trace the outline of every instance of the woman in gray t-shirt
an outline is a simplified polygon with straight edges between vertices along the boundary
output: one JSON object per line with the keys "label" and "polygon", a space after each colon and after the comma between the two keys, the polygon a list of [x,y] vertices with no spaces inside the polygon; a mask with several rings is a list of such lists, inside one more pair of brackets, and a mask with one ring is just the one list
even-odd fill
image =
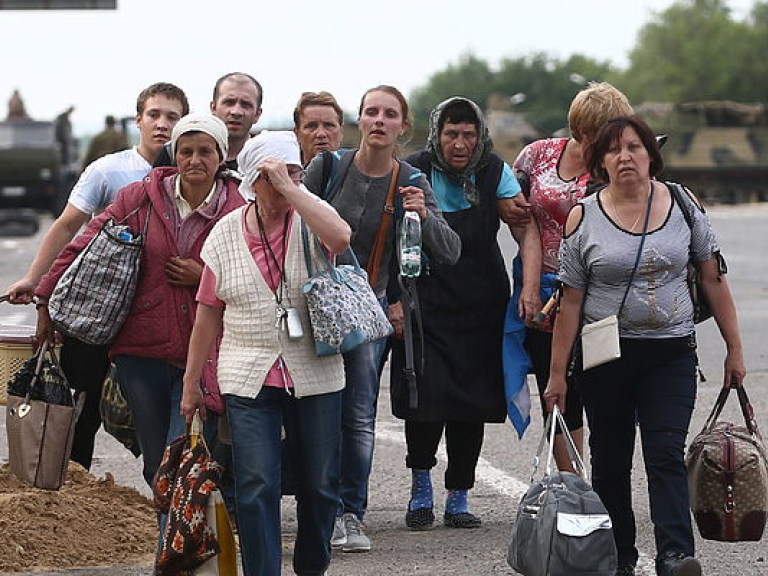
{"label": "woman in gray t-shirt", "polygon": [[[360,263],[369,273],[369,279],[382,304],[386,308],[386,290],[391,262],[395,255],[396,241],[393,222],[384,231],[384,241],[377,267],[375,243],[385,211],[391,210],[385,205],[396,162],[395,155],[398,142],[410,129],[411,123],[408,104],[401,92],[392,86],[382,85],[366,91],[361,100],[359,110],[360,145],[356,150],[340,153],[336,173],[328,180],[335,193],[326,195],[323,175],[325,155],[319,155],[308,165],[305,183],[309,190],[326,198],[352,229],[351,247]],[[344,354],[345,384],[342,414],[341,498],[332,544],[346,552],[368,552],[372,544],[361,526],[368,503],[368,483],[373,461],[376,410],[379,387],[381,361],[387,341],[383,338],[359,346]],[[421,220],[422,248],[436,262],[455,263],[460,255],[461,241],[442,216],[432,190],[424,174],[401,161],[399,175],[410,175],[405,183],[399,176],[396,183],[403,211],[415,211]],[[398,319],[390,316],[390,320],[396,325]]]}
{"label": "woman in gray t-shirt", "polygon": [[[638,117],[621,117],[604,124],[587,155],[589,172],[608,185],[576,206],[569,215],[560,252],[560,278],[563,283],[563,298],[554,329],[550,380],[545,394],[550,410],[555,403],[565,409],[566,373],[581,322],[590,323],[618,313],[621,358],[583,371],[579,357],[573,373],[582,394],[589,425],[593,484],[612,518],[619,563],[617,574],[632,575],[637,559],[631,479],[636,423],[640,429],[657,550],[656,567],[659,576],[701,575],[701,566],[695,558],[684,450],[696,393],[696,348],[692,305],[685,278],[690,253],[702,274],[704,290],[728,350],[724,365],[724,385],[740,385],[746,373],[735,308],[726,279],[721,275],[719,251],[707,216],[693,204],[693,198],[684,198],[686,206],[679,206],[667,185],[654,179],[664,165],[652,130]],[[689,210],[693,224],[689,227],[681,209]]]}

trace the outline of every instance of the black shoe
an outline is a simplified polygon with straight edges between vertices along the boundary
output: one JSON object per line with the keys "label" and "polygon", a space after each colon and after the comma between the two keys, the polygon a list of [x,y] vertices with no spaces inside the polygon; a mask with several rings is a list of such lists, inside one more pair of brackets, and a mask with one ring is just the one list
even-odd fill
{"label": "black shoe", "polygon": [[435,520],[435,516],[432,507],[428,508],[419,508],[415,510],[408,510],[405,517],[406,526],[411,530],[427,530],[432,528]]}
{"label": "black shoe", "polygon": [[702,569],[700,563],[695,557],[687,556],[683,553],[671,553],[667,553],[655,561],[658,576],[702,576]]}
{"label": "black shoe", "polygon": [[450,528],[460,528],[471,529],[480,527],[482,523],[481,519],[469,512],[462,512],[454,514],[445,512],[444,517],[444,526]]}
{"label": "black shoe", "polygon": [[618,568],[614,576],[635,576],[635,567],[632,565],[623,565]]}

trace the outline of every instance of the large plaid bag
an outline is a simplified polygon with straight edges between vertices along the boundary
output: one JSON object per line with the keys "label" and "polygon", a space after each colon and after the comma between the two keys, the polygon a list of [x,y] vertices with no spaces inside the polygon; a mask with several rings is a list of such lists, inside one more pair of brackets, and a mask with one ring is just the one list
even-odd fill
{"label": "large plaid bag", "polygon": [[128,315],[137,285],[141,255],[151,211],[150,203],[143,232],[134,234],[126,223],[129,217],[138,212],[138,208],[119,221],[108,219],[98,232],[60,278],[49,300],[48,306],[51,319],[56,329],[65,334],[92,345],[101,345],[110,343],[118,333]]}

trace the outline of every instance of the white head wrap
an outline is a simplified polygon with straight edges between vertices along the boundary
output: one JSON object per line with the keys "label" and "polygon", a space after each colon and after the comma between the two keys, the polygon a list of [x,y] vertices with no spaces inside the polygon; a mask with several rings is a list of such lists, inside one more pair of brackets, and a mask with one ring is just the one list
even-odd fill
{"label": "white head wrap", "polygon": [[301,166],[300,150],[296,135],[291,131],[273,131],[263,130],[256,136],[247,141],[237,158],[238,170],[243,176],[239,189],[244,198],[251,201],[254,196],[252,187],[259,176],[258,166],[267,158],[276,158],[290,165]]}
{"label": "white head wrap", "polygon": [[175,159],[176,145],[179,137],[190,132],[201,132],[209,135],[215,140],[222,158],[222,161],[226,159],[228,152],[228,131],[224,122],[220,119],[212,114],[207,113],[205,114],[189,114],[181,118],[172,130],[171,139],[171,153]]}

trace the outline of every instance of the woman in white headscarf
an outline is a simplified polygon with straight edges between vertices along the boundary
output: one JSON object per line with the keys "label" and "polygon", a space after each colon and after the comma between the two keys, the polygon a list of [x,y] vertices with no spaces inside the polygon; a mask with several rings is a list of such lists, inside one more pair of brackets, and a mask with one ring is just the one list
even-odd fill
{"label": "woman in white headscarf", "polygon": [[299,146],[293,132],[264,132],[247,142],[237,159],[244,178],[240,191],[256,200],[224,218],[212,231],[201,252],[205,267],[198,295],[197,315],[191,341],[181,409],[187,420],[205,407],[198,383],[211,348],[221,327],[225,327],[218,360],[219,385],[228,413],[232,443],[239,534],[244,573],[253,576],[279,576],[281,572],[281,429],[283,425],[294,441],[292,467],[297,473],[298,529],[292,566],[297,574],[324,574],[330,561],[330,545],[339,493],[341,413],[344,378],[342,356],[316,357],[306,304],[301,288],[308,278],[301,228],[304,224],[331,255],[343,252],[349,245],[352,230],[333,208],[304,188]]}
{"label": "woman in white headscarf", "polygon": [[144,179],[121,190],[113,204],[91,221],[87,229],[64,249],[38,287],[40,333],[53,333],[45,303],[62,274],[109,218],[119,221],[125,219],[135,235],[146,229],[146,238],[141,258],[138,284],[130,312],[122,328],[110,346],[110,356],[115,362],[121,389],[131,409],[138,442],[144,461],[143,476],[150,486],[167,442],[185,433],[184,423],[179,410],[183,375],[196,307],[195,295],[202,270],[200,251],[215,222],[245,202],[237,189],[237,181],[221,177],[220,171],[227,154],[227,130],[224,122],[209,114],[196,114],[183,117],[173,129],[171,139],[173,152],[177,166],[153,169]]}

